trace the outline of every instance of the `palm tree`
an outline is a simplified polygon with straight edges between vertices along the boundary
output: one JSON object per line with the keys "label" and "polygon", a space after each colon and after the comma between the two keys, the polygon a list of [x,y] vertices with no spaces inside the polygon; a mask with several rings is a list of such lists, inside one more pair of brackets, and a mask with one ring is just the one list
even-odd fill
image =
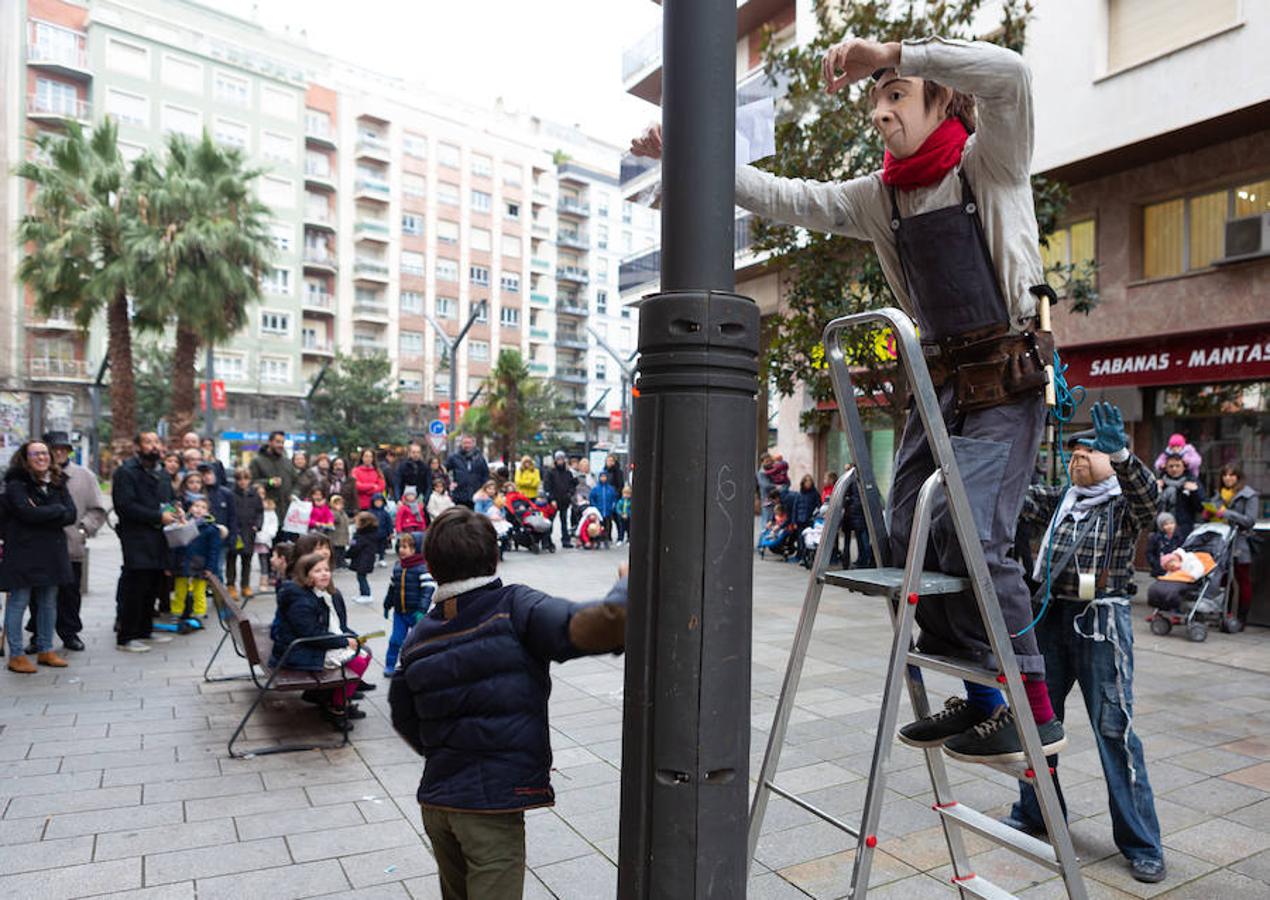
{"label": "palm tree", "polygon": [[205,131],[198,142],[173,134],[162,169],[153,162],[139,170],[138,189],[145,201],[146,218],[130,237],[138,253],[138,305],[147,322],[174,325],[175,343],[172,360],[172,403],[168,418],[171,434],[187,431],[195,419],[197,353],[201,346],[228,340],[246,324],[249,304],[260,297],[259,280],[272,255],[272,244],[266,224],[270,212],[253,194],[253,183],[262,171],[247,166],[241,151],[216,144]]}
{"label": "palm tree", "polygon": [[533,442],[534,435],[541,433],[553,436],[572,418],[567,405],[558,395],[550,383],[532,376],[526,363],[518,350],[504,349],[485,383],[485,404],[470,408],[463,421],[464,428],[471,431],[479,438],[493,437],[503,460],[514,460],[520,447]]}
{"label": "palm tree", "polygon": [[105,119],[87,139],[78,123],[69,122],[63,135],[42,134],[35,139],[36,153],[17,167],[16,174],[34,186],[27,212],[18,223],[17,240],[27,249],[18,266],[18,279],[33,292],[37,311],[43,315],[66,313],[85,333],[101,310],[106,310],[113,450],[118,460],[128,455],[137,424],[129,299],[135,275],[135,257],[124,236],[129,224],[139,213],[134,188],[136,166],[131,171],[118,151],[116,124]]}

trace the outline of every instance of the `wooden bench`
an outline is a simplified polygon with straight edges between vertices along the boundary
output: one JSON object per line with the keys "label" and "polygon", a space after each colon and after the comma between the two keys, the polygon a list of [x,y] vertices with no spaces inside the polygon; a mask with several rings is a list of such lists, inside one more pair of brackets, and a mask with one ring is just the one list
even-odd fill
{"label": "wooden bench", "polygon": [[273,692],[301,692],[309,690],[331,691],[357,682],[359,678],[344,667],[319,671],[306,671],[286,668],[285,663],[295,648],[326,639],[328,635],[300,638],[290,643],[281,655],[279,667],[270,669],[268,665],[273,649],[270,627],[253,619],[230,597],[220,581],[213,576],[208,582],[219,619],[226,628],[235,650],[246,663],[249,671],[245,676],[257,686],[257,694],[228,742],[228,750],[231,758],[308,750],[334,749],[349,745],[349,728],[341,728],[342,741],[313,744],[283,744],[240,753],[235,751],[234,745],[242,734],[250,718],[267,694]]}

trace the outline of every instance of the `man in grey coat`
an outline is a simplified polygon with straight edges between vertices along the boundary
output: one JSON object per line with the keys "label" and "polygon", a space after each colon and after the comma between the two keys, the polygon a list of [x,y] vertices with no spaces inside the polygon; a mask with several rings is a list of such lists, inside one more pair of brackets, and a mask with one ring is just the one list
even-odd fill
{"label": "man in grey coat", "polygon": [[[83,627],[80,614],[82,600],[80,588],[86,555],[86,540],[96,534],[105,523],[108,510],[97,480],[93,473],[70,459],[73,446],[66,431],[54,431],[45,434],[42,439],[49,448],[55,462],[66,475],[68,490],[74,502],[78,517],[75,524],[66,526],[67,545],[75,579],[58,587],[56,631],[67,650],[82,651],[86,648],[79,635]],[[27,631],[34,634],[35,623],[33,615],[27,625]],[[27,648],[28,653],[34,653],[32,638],[32,647]]]}

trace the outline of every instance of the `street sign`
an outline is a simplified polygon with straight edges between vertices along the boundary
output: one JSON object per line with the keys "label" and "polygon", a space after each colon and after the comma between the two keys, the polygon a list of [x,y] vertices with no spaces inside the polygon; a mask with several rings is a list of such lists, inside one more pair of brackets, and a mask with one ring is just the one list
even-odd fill
{"label": "street sign", "polygon": [[612,410],[609,415],[609,430],[612,432],[620,432],[623,426],[622,420],[623,415],[621,410]]}
{"label": "street sign", "polygon": [[[439,420],[445,425],[457,430],[457,423],[452,423],[451,414],[451,401],[441,401],[439,404]],[[457,401],[457,420],[460,422],[470,406],[469,401]]]}
{"label": "street sign", "polygon": [[[227,409],[227,394],[224,380],[215,379],[210,382],[210,389],[212,408],[217,411],[223,411]],[[208,381],[200,382],[200,404],[203,411],[207,411],[208,397]]]}
{"label": "street sign", "polygon": [[435,419],[430,421],[428,427],[428,433],[431,435],[444,437],[446,433],[446,425],[441,419]]}
{"label": "street sign", "polygon": [[428,438],[429,444],[435,453],[442,453],[446,450],[447,444],[447,439],[444,433],[441,434],[429,433]]}

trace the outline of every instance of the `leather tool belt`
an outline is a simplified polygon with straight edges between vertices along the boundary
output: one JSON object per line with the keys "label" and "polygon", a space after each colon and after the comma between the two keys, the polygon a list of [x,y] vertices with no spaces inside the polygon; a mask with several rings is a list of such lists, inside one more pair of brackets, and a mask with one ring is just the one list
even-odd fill
{"label": "leather tool belt", "polygon": [[939,388],[950,380],[955,380],[957,410],[963,412],[986,409],[1012,402],[1043,391],[1047,378],[1044,365],[1053,358],[1054,344],[1052,333],[1033,330],[1011,334],[1004,325],[995,327],[923,344],[924,356],[935,386]]}

